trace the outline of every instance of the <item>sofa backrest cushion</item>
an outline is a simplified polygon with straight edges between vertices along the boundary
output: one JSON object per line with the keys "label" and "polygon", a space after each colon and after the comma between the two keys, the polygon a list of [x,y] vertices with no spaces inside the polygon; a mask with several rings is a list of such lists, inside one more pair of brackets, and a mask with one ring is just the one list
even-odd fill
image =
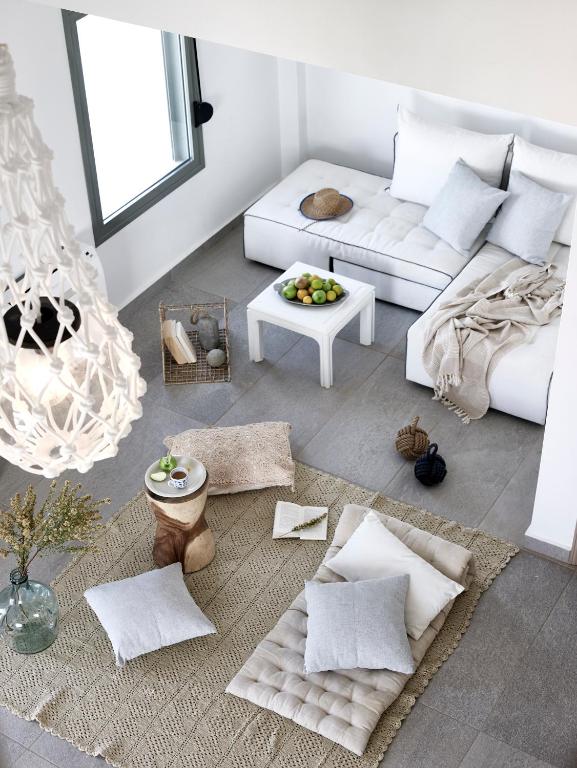
{"label": "sofa backrest cushion", "polygon": [[566,245],[571,245],[573,225],[576,211],[577,191],[577,155],[559,152],[534,145],[515,135],[513,158],[511,170],[519,172],[549,189],[570,194],[571,200],[557,229],[554,240]]}
{"label": "sofa backrest cushion", "polygon": [[430,206],[446,181],[449,173],[460,158],[486,182],[495,187],[500,186],[508,150],[513,140],[513,134],[495,135],[480,133],[447,124],[429,121],[400,106],[398,116],[398,133],[393,178],[389,194],[399,199]]}

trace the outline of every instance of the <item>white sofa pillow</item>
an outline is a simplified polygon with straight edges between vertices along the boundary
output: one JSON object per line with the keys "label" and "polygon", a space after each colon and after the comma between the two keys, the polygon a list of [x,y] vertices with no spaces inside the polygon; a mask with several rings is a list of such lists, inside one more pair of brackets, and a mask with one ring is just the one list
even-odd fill
{"label": "white sofa pillow", "polygon": [[464,587],[448,578],[415,553],[386,528],[373,511],[369,511],[361,523],[335,557],[325,563],[328,568],[349,581],[356,581],[408,574],[410,579],[405,608],[405,620],[408,634],[417,641],[431,622],[447,604],[463,591]]}
{"label": "white sofa pillow", "polygon": [[487,184],[470,168],[462,160],[458,160],[450,172],[446,182],[425,215],[422,222],[423,226],[466,256],[483,229],[494,215],[497,209],[509,195],[509,193]]}
{"label": "white sofa pillow", "polygon": [[549,189],[570,194],[571,200],[553,239],[566,245],[570,246],[576,209],[577,193],[577,155],[559,152],[534,145],[517,136],[514,142],[514,151],[511,169],[521,173]]}
{"label": "white sofa pillow", "polygon": [[143,573],[137,576],[95,586],[85,591],[84,596],[107,633],[113,647],[117,665],[123,667],[127,661],[146,653],[193,638],[216,633],[216,628],[195,603],[183,581],[181,563],[175,563],[163,568]]}
{"label": "white sofa pillow", "polygon": [[508,149],[513,139],[513,134],[498,135],[484,134],[447,124],[434,122],[418,116],[403,108],[399,108],[395,161],[390,193],[395,198],[430,206],[444,184],[455,163],[460,159],[473,169],[482,180],[496,188],[500,185]]}

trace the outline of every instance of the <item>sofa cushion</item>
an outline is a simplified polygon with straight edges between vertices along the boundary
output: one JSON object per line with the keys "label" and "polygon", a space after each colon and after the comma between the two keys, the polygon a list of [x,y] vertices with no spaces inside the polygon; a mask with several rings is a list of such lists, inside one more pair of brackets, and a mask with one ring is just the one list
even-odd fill
{"label": "sofa cushion", "polygon": [[400,106],[398,117],[398,131],[394,171],[391,186],[391,195],[402,200],[409,200],[426,206],[430,206],[446,181],[450,171],[459,158],[469,165],[485,182],[496,188],[500,185],[508,150],[513,140],[513,134],[495,135],[480,133],[440,122],[430,121]]}
{"label": "sofa cushion", "polygon": [[550,189],[571,194],[571,200],[557,229],[554,240],[566,245],[571,244],[577,199],[577,155],[559,152],[534,145],[517,136],[514,142],[514,150],[511,171],[517,171],[524,174],[535,181]]}
{"label": "sofa cushion", "polygon": [[508,189],[510,196],[504,203],[486,237],[489,242],[502,247],[517,256],[530,263],[541,265],[545,264],[553,238],[572,196],[568,194],[554,191],[543,186],[518,171],[511,171]]}
{"label": "sofa cushion", "polygon": [[[328,266],[329,257],[368,268],[394,277],[440,290],[444,289],[466,264],[470,256],[461,254],[420,224],[426,212],[425,206],[399,201],[387,192],[388,179],[317,160],[308,160],[284,179],[246,212],[245,221],[273,223],[291,232],[289,252],[294,254],[293,262],[300,259],[319,266]],[[348,214],[328,221],[312,222],[300,214],[299,203],[308,194],[327,185],[352,198],[354,205]],[[260,243],[252,241],[250,257],[273,264],[276,244],[283,236],[279,231],[273,239],[269,227]],[[481,244],[480,239],[471,250],[472,255]]]}
{"label": "sofa cushion", "polygon": [[444,185],[424,217],[423,223],[425,227],[444,240],[461,253],[468,252],[487,224],[493,217],[499,206],[508,197],[509,193],[487,184],[460,159],[452,169]]}

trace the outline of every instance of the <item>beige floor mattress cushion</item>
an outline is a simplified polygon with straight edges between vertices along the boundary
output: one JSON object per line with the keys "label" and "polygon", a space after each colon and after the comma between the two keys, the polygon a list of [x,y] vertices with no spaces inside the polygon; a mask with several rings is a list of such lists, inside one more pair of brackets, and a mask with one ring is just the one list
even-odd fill
{"label": "beige floor mattress cushion", "polygon": [[[399,695],[410,676],[385,670],[343,670],[305,675],[303,670],[307,623],[306,604],[303,590],[270,633],[262,640],[226,689],[230,693],[273,711],[341,745],[357,755],[362,754],[380,717]],[[386,527],[415,552],[448,577],[468,587],[472,579],[473,560],[471,551],[398,520],[377,512]],[[370,509],[356,505],[347,505],[343,510],[331,545],[327,551],[323,563],[334,557],[360,523]],[[418,666],[442,626],[452,606],[452,601],[432,622],[417,642],[409,637],[413,655]],[[344,580],[322,564],[314,577],[321,582]]]}

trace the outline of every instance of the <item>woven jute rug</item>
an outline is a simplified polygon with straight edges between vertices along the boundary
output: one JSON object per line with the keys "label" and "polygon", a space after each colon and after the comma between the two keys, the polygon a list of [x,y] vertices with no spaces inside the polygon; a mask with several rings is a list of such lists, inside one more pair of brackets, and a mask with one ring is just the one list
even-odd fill
{"label": "woven jute rug", "polygon": [[[124,768],[227,768],[256,767],[375,768],[403,721],[435,672],[453,651],[467,627],[480,596],[518,549],[479,530],[472,530],[298,464],[295,495],[283,488],[209,498],[206,515],[217,539],[217,556],[207,568],[186,578],[193,596],[217,627],[218,634],[170,647],[129,662],[124,669],[116,669],[108,640],[82,594],[94,584],[132,576],[154,567],[151,556],[155,524],[142,493],[126,505],[101,533],[98,554],[88,553],[75,560],[55,582],[63,617],[58,639],[48,651],[29,657],[16,655],[0,642],[0,704],[93,755],[101,755],[112,765]],[[382,717],[363,756],[358,757],[332,742],[277,715],[224,692],[226,686],[261,639],[270,630],[319,565],[328,542],[271,539],[273,512],[279,497],[307,505],[330,506],[329,541],[344,503],[366,504],[471,549],[476,559],[477,575],[472,587],[458,598],[447,621],[404,691]]]}

